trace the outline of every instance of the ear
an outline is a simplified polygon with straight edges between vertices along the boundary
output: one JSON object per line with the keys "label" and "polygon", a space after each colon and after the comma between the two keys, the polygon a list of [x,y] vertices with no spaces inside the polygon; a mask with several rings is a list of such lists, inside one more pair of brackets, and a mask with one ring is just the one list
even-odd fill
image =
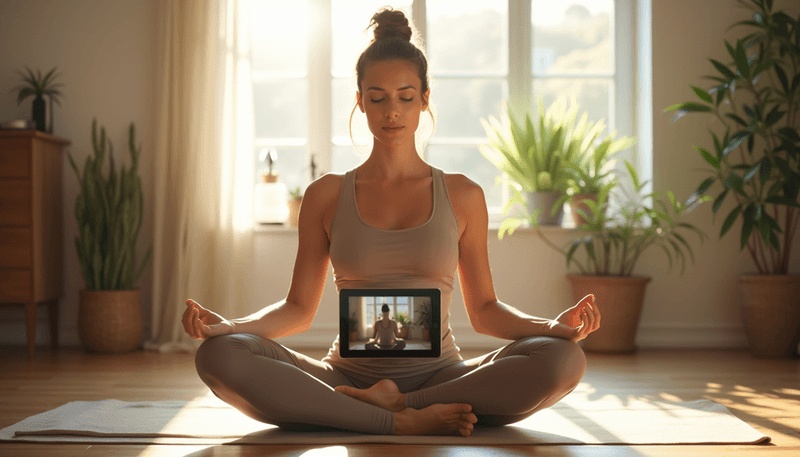
{"label": "ear", "polygon": [[365,112],[363,105],[363,100],[360,91],[357,91],[356,94],[356,99],[357,105],[362,113]]}
{"label": "ear", "polygon": [[422,110],[423,112],[427,110],[429,105],[430,89],[431,88],[428,88],[422,97]]}

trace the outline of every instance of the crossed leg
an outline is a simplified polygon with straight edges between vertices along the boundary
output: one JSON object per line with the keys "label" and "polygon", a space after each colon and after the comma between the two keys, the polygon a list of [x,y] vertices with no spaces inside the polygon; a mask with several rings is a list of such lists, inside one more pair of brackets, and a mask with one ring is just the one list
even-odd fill
{"label": "crossed leg", "polygon": [[556,403],[575,388],[585,372],[586,363],[584,354],[576,343],[562,339],[547,337],[532,337],[519,340],[486,355],[454,364],[439,371],[418,390],[402,394],[391,380],[383,380],[368,389],[357,389],[343,384],[335,390],[365,402],[378,405],[391,410],[402,408],[423,408],[428,405],[439,403],[465,403],[471,405],[479,426],[495,426],[516,422]]}
{"label": "crossed leg", "polygon": [[457,433],[468,435],[476,419],[467,404],[432,404],[422,408],[407,408],[397,412],[357,400],[334,390],[335,386],[353,386],[352,382],[342,373],[330,365],[310,358],[289,349],[271,340],[248,334],[235,334],[211,338],[203,343],[198,350],[195,361],[198,374],[215,395],[250,417],[260,421],[292,429],[307,429],[317,427],[330,427],[366,433],[383,434],[436,434]]}

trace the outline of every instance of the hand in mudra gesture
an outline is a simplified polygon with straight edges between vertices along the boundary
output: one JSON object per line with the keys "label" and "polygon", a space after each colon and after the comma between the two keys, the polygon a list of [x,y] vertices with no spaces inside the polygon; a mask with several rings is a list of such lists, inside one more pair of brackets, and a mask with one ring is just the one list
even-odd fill
{"label": "hand in mudra gesture", "polygon": [[228,334],[233,332],[233,323],[213,312],[203,307],[193,300],[189,299],[186,302],[187,307],[182,316],[182,322],[185,330],[192,338],[204,340],[214,336]]}
{"label": "hand in mudra gesture", "polygon": [[555,320],[560,323],[572,328],[574,332],[569,339],[574,342],[580,341],[599,328],[601,317],[600,312],[595,303],[593,294],[589,294],[582,299],[574,306],[561,313]]}

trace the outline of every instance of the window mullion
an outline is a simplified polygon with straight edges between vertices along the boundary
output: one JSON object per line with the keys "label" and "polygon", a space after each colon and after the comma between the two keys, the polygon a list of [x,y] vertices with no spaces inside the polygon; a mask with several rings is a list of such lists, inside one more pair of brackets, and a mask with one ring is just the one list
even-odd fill
{"label": "window mullion", "polygon": [[532,106],[531,49],[531,0],[509,0],[508,9],[509,31],[509,66],[508,71],[509,107],[515,116],[522,116]]}
{"label": "window mullion", "polygon": [[[315,155],[318,176],[332,170],[332,94],[331,57],[332,51],[331,0],[310,0],[311,5],[309,23],[311,33],[309,38],[308,59],[309,70],[308,75],[308,123],[309,153]],[[310,167],[306,167],[306,179],[310,181],[311,177]],[[306,163],[311,163],[308,157]]]}

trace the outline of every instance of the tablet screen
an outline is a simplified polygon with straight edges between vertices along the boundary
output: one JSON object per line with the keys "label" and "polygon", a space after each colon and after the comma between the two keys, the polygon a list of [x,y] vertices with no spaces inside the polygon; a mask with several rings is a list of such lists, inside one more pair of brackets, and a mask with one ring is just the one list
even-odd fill
{"label": "tablet screen", "polygon": [[438,357],[441,352],[441,294],[439,289],[341,289],[340,294],[340,354],[343,358],[354,357],[371,358],[394,357]]}

